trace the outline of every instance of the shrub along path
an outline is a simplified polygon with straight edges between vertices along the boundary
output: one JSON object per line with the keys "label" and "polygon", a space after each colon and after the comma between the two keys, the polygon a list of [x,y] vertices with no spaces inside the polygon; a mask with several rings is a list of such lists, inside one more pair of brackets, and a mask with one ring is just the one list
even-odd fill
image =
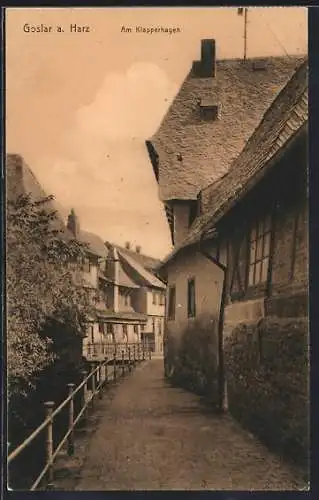
{"label": "shrub along path", "polygon": [[62,460],[56,474],[56,488],[60,490],[206,490],[283,490],[306,489],[299,473],[270,452],[228,416],[218,416],[205,407],[197,396],[169,385],[163,378],[163,362],[160,358],[143,363],[129,376],[112,389],[109,398],[106,394],[101,401],[97,401],[95,413],[91,416],[83,436],[77,439],[74,457]]}

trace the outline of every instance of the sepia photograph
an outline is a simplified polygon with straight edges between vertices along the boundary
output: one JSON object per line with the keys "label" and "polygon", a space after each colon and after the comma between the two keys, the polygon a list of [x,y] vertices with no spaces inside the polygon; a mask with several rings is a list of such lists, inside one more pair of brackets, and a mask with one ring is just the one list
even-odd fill
{"label": "sepia photograph", "polygon": [[5,111],[6,377],[6,489],[12,491],[308,491],[310,487],[310,387],[308,233],[308,9],[304,7],[109,7],[5,8]]}

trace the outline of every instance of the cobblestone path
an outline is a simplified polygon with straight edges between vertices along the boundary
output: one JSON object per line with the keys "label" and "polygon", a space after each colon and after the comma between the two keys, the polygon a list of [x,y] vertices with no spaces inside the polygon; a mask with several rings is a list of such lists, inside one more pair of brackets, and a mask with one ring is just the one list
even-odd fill
{"label": "cobblestone path", "polygon": [[228,416],[220,416],[212,413],[203,406],[197,396],[182,390],[170,387],[163,378],[163,361],[159,358],[141,364],[135,371],[111,390],[112,396],[105,395],[96,405],[96,409],[80,442],[76,441],[76,451],[74,457],[67,459],[57,472],[57,488],[61,490],[243,490],[284,490],[305,489],[305,485],[298,473],[269,451]]}

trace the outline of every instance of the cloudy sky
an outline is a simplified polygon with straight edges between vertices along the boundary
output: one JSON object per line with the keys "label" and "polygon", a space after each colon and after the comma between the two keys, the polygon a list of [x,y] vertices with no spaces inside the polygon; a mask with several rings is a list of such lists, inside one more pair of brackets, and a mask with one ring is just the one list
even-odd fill
{"label": "cloudy sky", "polygon": [[[161,258],[170,251],[170,239],[167,224],[144,143],[156,130],[190,67],[192,60],[199,59],[201,38],[215,38],[217,42],[217,58],[243,57],[243,17],[237,15],[237,8],[27,8],[6,10],[6,54],[7,152],[22,154],[48,193],[54,194],[65,216],[72,206],[79,215],[82,228],[100,235],[104,239],[122,244],[126,241],[141,245],[142,251]],[[248,17],[248,56],[277,55],[305,53],[307,49],[307,9],[299,7],[266,8],[251,8]],[[151,35],[133,32],[136,25],[179,28],[180,32],[175,34],[155,33]],[[50,33],[26,33],[23,25],[36,26],[42,24],[53,27]],[[70,33],[70,23],[89,27],[89,32]],[[122,26],[133,29],[132,33],[122,31]],[[64,29],[64,33],[55,31],[58,25]]]}

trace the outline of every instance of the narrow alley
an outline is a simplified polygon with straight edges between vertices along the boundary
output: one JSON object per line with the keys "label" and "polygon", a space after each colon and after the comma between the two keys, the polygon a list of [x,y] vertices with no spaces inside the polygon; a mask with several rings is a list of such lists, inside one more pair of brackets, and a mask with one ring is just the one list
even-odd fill
{"label": "narrow alley", "polygon": [[104,392],[102,399],[97,401],[96,407],[83,431],[79,430],[76,440],[76,450],[73,457],[63,457],[57,462],[55,470],[55,489],[60,490],[251,490],[297,490],[303,488],[304,483],[298,473],[269,451],[228,416],[217,415],[202,404],[199,397],[180,389],[171,387],[163,377],[163,360],[159,357],[141,364],[126,378],[119,381]]}

